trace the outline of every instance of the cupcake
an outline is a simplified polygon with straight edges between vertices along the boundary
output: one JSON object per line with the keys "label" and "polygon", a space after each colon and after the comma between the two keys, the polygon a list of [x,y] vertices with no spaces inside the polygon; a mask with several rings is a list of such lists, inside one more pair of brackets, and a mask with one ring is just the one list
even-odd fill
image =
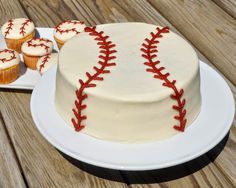
{"label": "cupcake", "polygon": [[15,19],[12,19],[5,23],[1,28],[2,35],[4,36],[6,43],[7,47],[21,53],[21,47],[24,42],[29,39],[33,38],[35,34],[35,28],[34,24],[31,20],[24,18],[19,18]]}
{"label": "cupcake", "polygon": [[14,81],[19,77],[20,73],[20,59],[19,55],[16,51],[9,49],[2,49],[4,50],[0,50],[0,84],[6,84],[10,83]]}
{"label": "cupcake", "polygon": [[87,26],[83,22],[75,20],[68,20],[60,23],[55,27],[54,32],[54,38],[57,44],[59,49],[62,47],[65,42],[74,36],[85,30],[83,29]]}
{"label": "cupcake", "polygon": [[50,53],[52,54],[48,54],[44,56],[43,56],[38,60],[37,65],[36,64],[37,69],[41,75],[43,74],[50,68],[54,65],[57,64],[58,57],[58,53]]}
{"label": "cupcake", "polygon": [[27,64],[25,65],[31,69],[36,70],[36,66],[38,59],[45,55],[49,54],[51,53],[53,49],[53,45],[52,41],[45,38],[35,38],[28,40],[23,43],[21,50],[23,54],[24,63]]}

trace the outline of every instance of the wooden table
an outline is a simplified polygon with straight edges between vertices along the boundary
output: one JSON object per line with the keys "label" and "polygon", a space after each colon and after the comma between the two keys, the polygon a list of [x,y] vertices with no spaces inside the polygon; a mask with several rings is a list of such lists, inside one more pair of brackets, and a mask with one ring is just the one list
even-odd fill
{"label": "wooden table", "polygon": [[[234,121],[230,133],[213,149],[204,155],[194,160],[181,165],[170,168],[159,170],[136,172],[115,171],[92,166],[72,159],[62,154],[47,142],[36,129],[30,113],[30,103],[31,91],[0,89],[0,187],[51,187],[59,187],[63,188],[78,187],[149,187],[236,187],[236,121]],[[146,1],[142,0],[96,0],[45,0],[41,1],[35,0],[0,0],[0,13],[1,25],[10,18],[25,17],[31,18],[38,27],[53,27],[62,20],[69,19],[83,20],[88,26],[102,23],[136,21],[150,23],[158,25],[167,26],[184,37],[195,47],[201,60],[209,64],[223,75],[231,88],[235,98],[236,92],[236,0],[150,0]]]}

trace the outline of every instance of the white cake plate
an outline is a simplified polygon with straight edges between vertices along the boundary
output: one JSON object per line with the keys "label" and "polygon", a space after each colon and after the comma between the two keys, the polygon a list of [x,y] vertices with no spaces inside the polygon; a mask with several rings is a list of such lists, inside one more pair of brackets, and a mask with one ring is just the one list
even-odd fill
{"label": "white cake plate", "polygon": [[84,134],[76,132],[66,124],[63,120],[57,113],[54,106],[55,79],[56,71],[56,66],[47,72],[38,83],[34,89],[31,100],[31,110],[34,122],[41,133],[50,143],[64,153],[78,160],[94,165],[102,167],[120,170],[147,170],[164,168],[180,164],[193,159],[205,153],[211,149],[224,138],[231,126],[234,115],[234,103],[233,96],[229,87],[221,76],[209,66],[202,62],[200,63],[201,83],[202,106],[200,114],[191,126],[186,129],[186,131],[166,140],[142,144],[123,144],[99,140]]}

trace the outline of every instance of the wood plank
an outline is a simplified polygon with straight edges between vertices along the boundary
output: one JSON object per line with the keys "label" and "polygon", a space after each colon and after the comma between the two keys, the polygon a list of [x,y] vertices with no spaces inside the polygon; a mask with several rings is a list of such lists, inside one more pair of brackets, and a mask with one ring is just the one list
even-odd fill
{"label": "wood plank", "polygon": [[[0,92],[1,112],[13,144],[16,149],[17,154],[29,186],[32,187],[68,187],[66,188],[75,187],[93,187],[94,185],[98,186],[119,188],[120,187],[126,187],[126,184],[117,182],[118,181],[123,182],[122,178],[119,173],[119,171],[113,171],[109,174],[107,174],[107,178],[115,179],[115,181],[107,180],[88,173],[74,165],[67,160],[52,146],[43,138],[34,125],[33,121],[30,114],[30,94],[14,92]],[[83,168],[86,169],[86,164]]]}
{"label": "wood plank", "polygon": [[11,144],[5,128],[4,122],[3,122],[1,114],[0,115],[0,175],[1,173],[0,180],[0,187],[7,187],[18,188],[22,188],[26,187],[23,176],[22,176],[20,167],[18,163],[17,158],[14,152],[14,149]]}
{"label": "wood plank", "polygon": [[235,19],[236,19],[236,1],[234,0],[213,0],[217,5],[223,9],[230,15]]}
{"label": "wood plank", "polygon": [[214,3],[210,1],[201,0],[197,1],[176,1],[154,0],[150,0],[150,3],[182,33],[196,48],[200,51],[236,86],[236,78],[235,74],[236,70],[236,44],[236,20],[231,17],[227,13]]}
{"label": "wood plank", "polygon": [[14,0],[1,0],[0,5],[0,25],[4,24],[7,21],[12,18],[27,17],[27,15],[24,11],[19,2]]}

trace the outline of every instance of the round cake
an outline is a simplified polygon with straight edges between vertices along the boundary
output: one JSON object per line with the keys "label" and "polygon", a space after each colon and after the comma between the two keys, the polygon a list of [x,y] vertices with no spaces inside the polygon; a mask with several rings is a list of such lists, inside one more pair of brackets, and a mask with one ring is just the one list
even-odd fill
{"label": "round cake", "polygon": [[56,78],[55,103],[56,110],[63,119],[69,125],[76,131],[87,134],[94,137],[105,140],[129,143],[139,143],[160,140],[168,138],[178,133],[182,133],[195,119],[199,113],[201,104],[199,63],[197,55],[191,45],[175,33],[171,32],[167,27],[163,27],[142,23],[118,23],[114,24],[107,24],[90,27],[86,27],[85,31],[69,40],[60,50]]}

